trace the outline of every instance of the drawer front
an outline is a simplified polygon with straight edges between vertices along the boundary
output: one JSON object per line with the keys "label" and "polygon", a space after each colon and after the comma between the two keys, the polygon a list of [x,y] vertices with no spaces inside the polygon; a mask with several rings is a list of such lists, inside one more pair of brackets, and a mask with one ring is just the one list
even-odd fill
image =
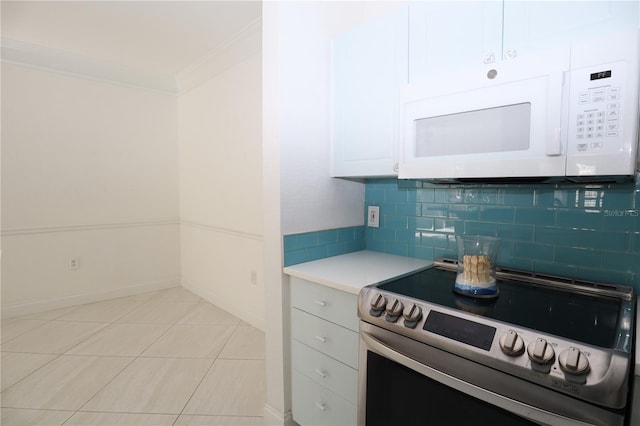
{"label": "drawer front", "polygon": [[292,398],[292,403],[293,419],[302,426],[318,425],[337,426],[335,425],[348,426],[355,426],[357,422],[357,406],[351,403],[320,385],[299,372],[294,370],[292,376],[292,383],[293,387]]}
{"label": "drawer front", "polygon": [[357,295],[348,293],[319,284],[300,279],[301,278],[291,277],[291,290],[292,306],[350,329],[357,332],[358,330],[357,303]]}
{"label": "drawer front", "polygon": [[357,333],[294,308],[292,311],[291,326],[293,339],[297,340],[321,352],[346,364],[355,369],[358,369],[358,346],[359,342]]}
{"label": "drawer front", "polygon": [[317,383],[325,387],[339,395],[355,405],[357,402],[357,393],[358,371],[299,342],[295,340],[292,343],[292,362],[294,370],[304,374]]}

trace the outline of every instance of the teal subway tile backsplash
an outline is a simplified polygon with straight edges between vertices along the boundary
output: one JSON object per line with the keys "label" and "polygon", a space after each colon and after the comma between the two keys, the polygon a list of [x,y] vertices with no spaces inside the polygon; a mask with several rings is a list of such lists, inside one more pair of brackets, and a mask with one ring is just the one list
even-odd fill
{"label": "teal subway tile backsplash", "polygon": [[417,181],[399,181],[395,179],[372,179],[366,181],[364,213],[369,205],[380,205],[380,228],[364,228],[366,249],[432,260],[438,257],[457,257],[455,235],[478,234],[499,237],[501,241],[498,257],[500,266],[571,277],[631,285],[640,291],[640,183],[633,184],[579,185],[575,184],[505,185],[438,185]]}
{"label": "teal subway tile backsplash", "polygon": [[364,226],[352,227],[335,229],[288,235],[285,235],[283,239],[284,257],[284,266],[288,266],[296,264],[352,252],[363,250],[365,246],[364,239]]}
{"label": "teal subway tile backsplash", "polygon": [[436,185],[419,181],[399,181],[395,179],[366,180],[363,218],[369,205],[380,205],[380,228],[359,226],[284,236],[284,262],[286,266],[364,249],[431,260],[441,257],[457,257],[456,235],[475,234],[494,236],[501,239],[497,262],[499,266],[581,279],[632,285],[640,292],[640,184],[579,185]]}

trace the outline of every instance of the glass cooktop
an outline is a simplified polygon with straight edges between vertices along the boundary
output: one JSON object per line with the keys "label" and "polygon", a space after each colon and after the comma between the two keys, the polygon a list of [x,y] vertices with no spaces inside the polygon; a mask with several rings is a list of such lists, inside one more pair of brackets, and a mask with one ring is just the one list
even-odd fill
{"label": "glass cooktop", "polygon": [[622,301],[613,297],[587,295],[534,285],[514,280],[498,280],[499,296],[492,299],[478,299],[460,295],[453,292],[456,272],[436,268],[432,268],[377,286],[379,289],[448,307],[473,313],[501,321],[608,349],[614,348],[615,344]]}

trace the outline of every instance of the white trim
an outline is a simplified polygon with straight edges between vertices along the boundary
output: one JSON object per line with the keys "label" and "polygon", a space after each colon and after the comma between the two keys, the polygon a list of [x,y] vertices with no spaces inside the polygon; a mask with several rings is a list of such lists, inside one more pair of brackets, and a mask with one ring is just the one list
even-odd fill
{"label": "white trim", "polygon": [[76,295],[47,300],[26,303],[8,306],[0,308],[0,318],[6,318],[36,313],[56,309],[60,309],[77,305],[101,301],[169,288],[180,286],[180,281],[178,277],[166,280],[137,284],[116,289],[80,295]]}
{"label": "white trim", "polygon": [[133,88],[144,89],[162,94],[174,96],[185,93],[251,56],[261,52],[262,27],[262,19],[258,18],[176,75],[165,75],[136,70],[123,65],[104,63],[89,57],[71,52],[4,37],[0,38],[1,55],[0,62],[45,71]]}
{"label": "white trim", "polygon": [[263,409],[263,424],[271,426],[297,426],[297,423],[293,420],[292,416],[292,412],[290,410],[285,413],[283,413],[276,409],[266,402]]}
{"label": "white trim", "polygon": [[181,95],[202,84],[217,75],[248,58],[252,55],[261,53],[262,27],[262,18],[257,18],[233,36],[180,72],[176,77],[176,83],[179,95]]}
{"label": "white trim", "polygon": [[157,221],[147,221],[122,223],[100,224],[78,225],[61,226],[43,227],[23,228],[4,229],[0,232],[0,236],[28,235],[32,234],[70,232],[125,228],[140,227],[177,225],[181,223],[178,219],[169,219],[171,220]]}
{"label": "white trim", "polygon": [[263,235],[259,234],[250,233],[231,229],[209,225],[198,222],[187,220],[181,220],[180,223],[182,225],[205,230],[222,233],[228,234],[234,236],[246,238],[251,239],[258,241],[263,241]]}
{"label": "white trim", "polygon": [[174,76],[154,75],[130,69],[124,66],[118,66],[99,62],[91,58],[66,51],[8,38],[3,36],[0,43],[2,63],[9,64],[72,76],[126,87],[148,90],[162,94],[174,96],[178,93]]}

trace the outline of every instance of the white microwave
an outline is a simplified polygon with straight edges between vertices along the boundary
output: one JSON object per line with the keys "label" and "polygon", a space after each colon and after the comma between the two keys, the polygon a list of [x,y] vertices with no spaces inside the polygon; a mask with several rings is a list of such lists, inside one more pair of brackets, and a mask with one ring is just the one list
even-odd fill
{"label": "white microwave", "polygon": [[635,30],[604,39],[558,48],[538,54],[471,69],[440,79],[435,79],[406,86],[401,90],[400,121],[399,178],[441,181],[479,181],[502,180],[537,181],[570,180],[621,180],[635,176],[640,160],[638,151],[640,56],[640,31]]}

